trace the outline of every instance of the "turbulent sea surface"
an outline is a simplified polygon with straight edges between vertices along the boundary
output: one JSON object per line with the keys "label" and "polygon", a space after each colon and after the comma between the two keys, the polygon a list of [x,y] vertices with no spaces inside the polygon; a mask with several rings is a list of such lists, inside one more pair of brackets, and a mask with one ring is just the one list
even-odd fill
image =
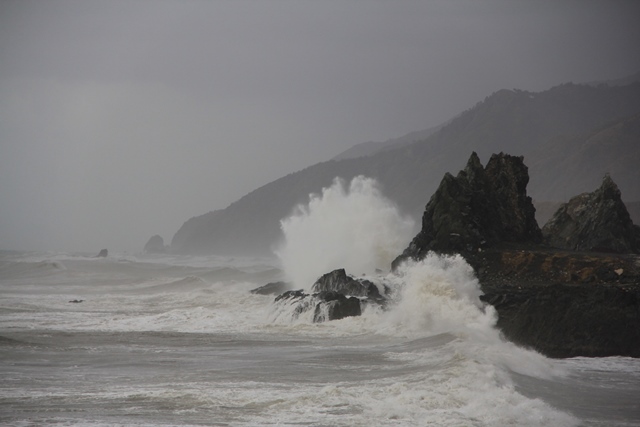
{"label": "turbulent sea surface", "polygon": [[274,259],[113,255],[107,258],[90,258],[72,254],[0,252],[0,424],[17,426],[56,425],[100,426],[104,425],[323,426],[640,426],[640,360],[619,358],[552,360],[502,341],[493,327],[495,312],[479,303],[477,283],[462,259],[432,257],[419,264],[409,265],[397,276],[381,273],[370,278],[392,283],[397,292],[389,310],[367,309],[362,316],[314,325],[305,314],[295,317],[290,306],[273,304],[273,296],[252,295],[249,290],[282,276]]}
{"label": "turbulent sea surface", "polygon": [[[383,197],[371,179],[357,177],[347,186],[339,180],[282,221],[283,241],[273,259],[216,257],[151,256],[116,254],[101,258],[65,253],[0,252],[0,425],[17,426],[152,426],[175,425],[239,426],[600,426],[640,426],[640,360],[623,358],[552,360],[504,341],[495,327],[496,311],[480,302],[480,288],[469,265],[460,257],[430,256],[418,263],[404,264],[394,275],[385,271],[411,238],[413,224]],[[387,309],[367,305],[362,315],[314,325],[313,310],[300,313],[290,302],[250,293],[251,289],[283,278],[308,291],[317,277],[339,267],[393,289]]]}

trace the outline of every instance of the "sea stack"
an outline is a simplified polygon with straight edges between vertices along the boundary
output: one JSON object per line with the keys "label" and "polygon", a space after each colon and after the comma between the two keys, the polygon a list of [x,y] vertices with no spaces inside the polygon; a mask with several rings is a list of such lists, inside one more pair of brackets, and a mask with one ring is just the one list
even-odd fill
{"label": "sea stack", "polygon": [[621,192],[609,174],[605,174],[600,187],[593,192],[581,194],[572,198],[558,209],[542,230],[546,243],[556,248],[580,251],[624,253],[640,253],[640,227],[634,225],[626,207],[621,198]]}
{"label": "sea stack", "polygon": [[502,153],[492,155],[485,169],[474,151],[463,170],[455,177],[447,172],[443,178],[438,188],[427,204],[422,219],[422,229],[409,246],[393,263],[393,269],[403,260],[408,258],[421,259],[430,251],[446,253],[459,252],[471,252],[503,242],[532,243],[542,243],[542,234],[535,219],[535,210],[531,198],[527,196],[526,189],[529,180],[528,169],[522,158]]}
{"label": "sea stack", "polygon": [[166,249],[163,238],[159,235],[153,235],[148,241],[145,245],[143,251],[144,253],[151,254],[165,253]]}

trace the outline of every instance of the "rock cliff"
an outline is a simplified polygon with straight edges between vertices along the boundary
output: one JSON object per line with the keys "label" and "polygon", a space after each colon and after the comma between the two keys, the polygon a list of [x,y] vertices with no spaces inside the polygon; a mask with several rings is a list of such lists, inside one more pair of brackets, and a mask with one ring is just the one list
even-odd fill
{"label": "rock cliff", "polygon": [[623,356],[640,357],[640,258],[634,255],[583,251],[602,250],[628,252],[636,249],[633,238],[636,228],[632,225],[616,184],[606,175],[601,187],[593,193],[578,196],[560,209],[544,230],[548,241],[572,250],[555,249],[542,245],[542,234],[534,218],[535,211],[525,192],[529,174],[521,158],[502,154],[493,156],[484,170],[474,153],[464,170],[455,177],[446,175],[425,209],[421,230],[401,256],[394,261],[394,267],[407,258],[421,259],[430,251],[461,253],[474,269],[484,294],[481,299],[495,307],[498,314],[497,325],[507,339],[553,357],[596,356]]}
{"label": "rock cliff", "polygon": [[528,171],[522,157],[516,157],[501,153],[492,155],[484,169],[475,151],[471,156],[465,168],[455,177],[448,173],[443,178],[438,188],[428,203],[422,218],[422,229],[401,256],[394,261],[393,267],[406,258],[420,259],[424,257],[428,251],[449,252],[476,251],[502,242],[537,243],[542,242],[542,234],[535,219],[535,211],[531,198],[526,195],[526,187],[529,180]]}

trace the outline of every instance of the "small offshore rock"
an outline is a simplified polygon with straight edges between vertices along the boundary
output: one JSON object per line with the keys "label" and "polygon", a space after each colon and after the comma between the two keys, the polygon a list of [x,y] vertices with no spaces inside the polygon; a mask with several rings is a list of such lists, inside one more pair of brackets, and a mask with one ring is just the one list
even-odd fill
{"label": "small offshore rock", "polygon": [[312,287],[312,291],[316,293],[329,291],[338,293],[347,296],[362,297],[379,303],[383,303],[385,299],[381,294],[377,286],[368,280],[354,277],[347,275],[344,269],[338,269],[325,274],[318,279]]}
{"label": "small offshore rock", "polygon": [[360,300],[355,297],[347,297],[341,293],[330,291],[324,291],[314,295],[314,297],[322,301],[316,305],[314,313],[314,323],[317,323],[329,320],[338,320],[346,317],[361,316],[361,309]]}
{"label": "small offshore rock", "polygon": [[107,257],[108,255],[108,251],[107,249],[103,249],[95,256],[97,257]]}
{"label": "small offshore rock", "polygon": [[144,246],[143,252],[149,254],[160,254],[168,252],[163,239],[160,235],[153,235]]}

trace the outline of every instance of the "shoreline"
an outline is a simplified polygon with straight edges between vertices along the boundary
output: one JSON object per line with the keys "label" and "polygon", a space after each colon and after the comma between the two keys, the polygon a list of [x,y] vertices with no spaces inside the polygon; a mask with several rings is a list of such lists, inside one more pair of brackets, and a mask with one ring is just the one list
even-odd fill
{"label": "shoreline", "polygon": [[558,250],[541,246],[536,248],[504,246],[462,255],[475,270],[483,293],[481,300],[495,307],[498,315],[497,327],[507,339],[519,345],[533,349],[551,358],[624,356],[640,358],[640,255],[582,252]]}

